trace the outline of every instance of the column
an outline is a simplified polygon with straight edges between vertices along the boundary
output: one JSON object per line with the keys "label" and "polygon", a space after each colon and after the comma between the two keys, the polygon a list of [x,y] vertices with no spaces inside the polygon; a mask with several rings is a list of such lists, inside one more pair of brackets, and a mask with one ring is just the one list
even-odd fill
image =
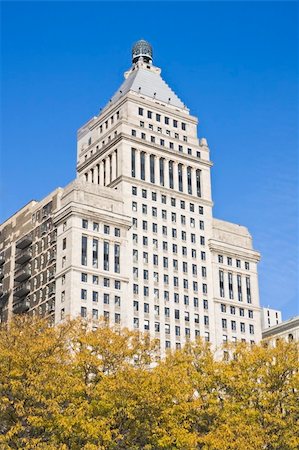
{"label": "column", "polygon": [[155,162],[154,160],[155,165],[154,169],[155,173],[155,183],[156,185],[160,185],[160,165],[159,158],[156,154],[155,156]]}
{"label": "column", "polygon": [[140,151],[137,149],[135,149],[135,177],[136,179],[140,179]]}
{"label": "column", "polygon": [[108,186],[110,183],[111,182],[110,177],[110,159],[108,155],[105,159],[106,169],[106,184],[104,185]]}
{"label": "column", "polygon": [[186,193],[188,192],[187,177],[187,168],[183,163],[182,168],[182,192]]}
{"label": "column", "polygon": [[178,185],[179,187],[178,178],[178,163],[174,161],[173,164],[173,178],[174,190],[177,191],[179,190]]}
{"label": "column", "polygon": [[104,163],[102,160],[99,165],[100,181],[100,186],[104,186]]}
{"label": "column", "polygon": [[169,188],[169,161],[166,159],[164,159],[164,184],[165,188]]}
{"label": "column", "polygon": [[197,188],[196,175],[196,171],[193,167],[191,170],[192,187],[192,194],[193,196],[197,196]]}
{"label": "column", "polygon": [[145,156],[145,180],[146,182],[150,182],[150,156],[146,151]]}
{"label": "column", "polygon": [[116,172],[117,167],[117,163],[116,158],[117,155],[115,150],[112,154],[112,181],[116,179],[117,175],[117,170]]}

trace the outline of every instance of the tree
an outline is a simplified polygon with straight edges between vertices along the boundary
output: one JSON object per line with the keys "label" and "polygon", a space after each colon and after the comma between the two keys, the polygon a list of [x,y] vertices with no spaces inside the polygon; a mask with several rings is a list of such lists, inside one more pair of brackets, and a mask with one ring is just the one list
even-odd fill
{"label": "tree", "polygon": [[298,344],[281,342],[274,348],[258,345],[254,347],[239,345],[227,349],[231,355],[230,361],[217,361],[208,344],[200,340],[186,345],[183,349],[168,353],[164,359],[160,359],[157,344],[149,336],[130,331],[110,328],[102,321],[94,332],[89,322],[74,320],[50,328],[45,320],[16,317],[9,326],[0,328],[0,449],[111,450],[115,449],[146,450],[172,449],[233,450],[291,450],[299,447],[298,411]]}

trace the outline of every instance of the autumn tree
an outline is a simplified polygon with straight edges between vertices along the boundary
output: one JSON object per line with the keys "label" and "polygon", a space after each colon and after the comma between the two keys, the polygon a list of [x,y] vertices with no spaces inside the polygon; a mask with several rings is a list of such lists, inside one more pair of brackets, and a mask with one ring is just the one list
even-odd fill
{"label": "autumn tree", "polygon": [[55,327],[49,327],[46,321],[19,317],[13,320],[8,328],[3,326],[0,331],[0,448],[7,449],[110,450],[114,449],[147,450],[171,449],[234,450],[291,450],[299,447],[298,412],[298,344],[281,342],[275,347],[237,345],[227,349],[232,357],[227,361],[218,361],[208,344],[200,340],[174,352],[168,352],[165,358],[160,359],[157,343],[148,336],[131,331],[110,328],[103,322],[93,331],[90,323],[78,320],[69,321]]}

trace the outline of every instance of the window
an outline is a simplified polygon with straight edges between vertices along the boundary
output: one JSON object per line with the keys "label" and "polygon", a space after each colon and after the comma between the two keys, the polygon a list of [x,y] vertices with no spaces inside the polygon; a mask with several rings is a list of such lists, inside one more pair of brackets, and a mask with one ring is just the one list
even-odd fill
{"label": "window", "polygon": [[242,288],[241,275],[238,274],[237,277],[237,283],[238,297],[238,301],[242,302]]}
{"label": "window", "polygon": [[227,264],[231,266],[232,264],[232,258],[231,257],[227,257]]}
{"label": "window", "polygon": [[[201,197],[201,170],[197,169],[199,170],[196,170],[196,179],[197,195],[199,197]],[[199,208],[201,208],[200,206]]]}
{"label": "window", "polygon": [[209,317],[205,315],[204,318],[204,325],[207,326],[209,325]]}
{"label": "window", "polygon": [[115,318],[114,316],[115,322],[115,324],[120,324],[121,320],[121,317],[119,313],[115,313]]}
{"label": "window", "polygon": [[208,308],[208,300],[204,299],[203,302],[203,307],[206,311]]}
{"label": "window", "polygon": [[94,302],[98,302],[98,292],[94,291],[92,293],[92,301]]}
{"label": "window", "polygon": [[221,312],[226,313],[226,305],[225,304],[221,304]]}
{"label": "window", "polygon": [[243,333],[245,333],[245,323],[241,322],[240,325],[240,331]]}
{"label": "window", "polygon": [[[136,150],[132,148],[131,151],[131,175],[132,177],[136,177]],[[132,132],[134,131],[133,129]],[[136,131],[135,134],[136,136]]]}
{"label": "window", "polygon": [[87,273],[81,273],[81,282],[87,282]]}
{"label": "window", "polygon": [[245,269],[248,270],[249,270],[249,262],[245,262]]}
{"label": "window", "polygon": [[92,319],[94,320],[98,320],[98,310],[96,309],[92,309]]}
{"label": "window", "polygon": [[177,128],[178,124],[178,121],[177,120],[173,120],[173,127]]}
{"label": "window", "polygon": [[93,243],[92,260],[93,268],[97,268],[98,266],[98,241],[97,239],[93,239]]}
{"label": "window", "polygon": [[154,155],[150,155],[150,179],[151,183],[155,183],[155,157]]}
{"label": "window", "polygon": [[131,131],[131,135],[134,137],[136,137],[136,130],[132,129]]}
{"label": "window", "polygon": [[104,225],[104,234],[109,234],[110,232],[110,227],[108,225]]}
{"label": "window", "polygon": [[233,277],[232,273],[228,273],[228,280],[229,294],[229,298],[232,299],[234,298],[233,291]]}
{"label": "window", "polygon": [[87,229],[88,227],[88,220],[84,219],[82,219],[82,228],[83,228]]}
{"label": "window", "polygon": [[140,155],[140,178],[143,180],[145,180],[145,152],[141,152]]}
{"label": "window", "polygon": [[137,195],[137,187],[136,186],[132,186],[132,195]]}
{"label": "window", "polygon": [[138,312],[139,310],[139,302],[135,300],[134,299],[133,304],[134,312]]}
{"label": "window", "polygon": [[148,110],[147,113],[147,117],[150,119],[152,119],[152,112]]}
{"label": "window", "polygon": [[86,318],[87,316],[87,308],[85,307],[81,307],[81,317]]}
{"label": "window", "polygon": [[253,318],[253,310],[248,310],[248,316],[249,318]]}
{"label": "window", "polygon": [[119,228],[115,228],[114,233],[115,237],[120,237],[120,229]]}
{"label": "window", "polygon": [[147,198],[147,190],[146,189],[142,189],[142,198]]}
{"label": "window", "polygon": [[144,122],[142,121],[140,121],[140,127],[144,128]]}
{"label": "window", "polygon": [[223,317],[222,322],[222,328],[225,329],[227,328],[227,319],[224,319]]}
{"label": "window", "polygon": [[165,115],[164,121],[166,125],[169,125],[169,117],[166,117]]}
{"label": "window", "polygon": [[220,297],[224,297],[224,277],[223,272],[221,269],[219,272],[219,285],[220,293]]}
{"label": "window", "polygon": [[66,248],[66,238],[63,238],[63,242],[62,249],[65,250]]}
{"label": "window", "polygon": [[247,299],[247,303],[251,303],[251,292],[250,281],[250,277],[246,277],[246,291]]}
{"label": "window", "polygon": [[81,300],[86,300],[87,298],[87,290],[85,289],[81,289]]}
{"label": "window", "polygon": [[178,164],[178,177],[179,191],[182,192],[183,190],[183,186],[182,169],[182,164]]}
{"label": "window", "polygon": [[87,264],[87,236],[82,236],[81,251],[81,264],[86,266]]}
{"label": "window", "polygon": [[108,293],[104,293],[103,300],[104,304],[109,304],[110,302],[109,295]]}
{"label": "window", "polygon": [[235,307],[234,306],[230,306],[230,313],[233,315],[235,315]]}
{"label": "window", "polygon": [[244,308],[240,308],[239,311],[240,316],[243,317],[244,317]]}
{"label": "window", "polygon": [[165,162],[164,158],[160,158],[159,161],[160,180],[160,185],[163,186],[164,186],[164,160]]}
{"label": "window", "polygon": [[109,270],[109,242],[105,241],[104,240],[103,248],[104,252],[103,253],[103,266],[104,270]]}
{"label": "window", "polygon": [[181,125],[182,130],[185,131],[186,129],[186,123],[182,122]]}
{"label": "window", "polygon": [[103,286],[106,287],[110,287],[110,279],[108,278],[104,278],[103,281]]}
{"label": "window", "polygon": [[138,110],[138,114],[142,116],[143,116],[143,110],[144,112],[143,108],[139,107]]}
{"label": "window", "polygon": [[120,246],[119,244],[115,244],[114,247],[114,272],[116,273],[120,273]]}
{"label": "window", "polygon": [[139,319],[137,318],[133,318],[133,327],[136,328],[134,329],[139,328]]}
{"label": "window", "polygon": [[148,331],[150,329],[149,320],[144,320],[144,330]]}
{"label": "window", "polygon": [[236,259],[236,266],[237,268],[241,268],[241,261],[238,259]]}

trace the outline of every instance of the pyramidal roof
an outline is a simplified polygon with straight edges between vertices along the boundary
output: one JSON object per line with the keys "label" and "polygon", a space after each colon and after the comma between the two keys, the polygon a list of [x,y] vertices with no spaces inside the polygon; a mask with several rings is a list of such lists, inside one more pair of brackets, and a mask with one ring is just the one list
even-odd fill
{"label": "pyramidal roof", "polygon": [[132,58],[133,65],[129,71],[125,73],[125,80],[123,83],[104,108],[105,109],[115,103],[129,92],[134,92],[141,95],[173,106],[179,108],[187,110],[186,106],[184,104],[175,93],[161,77],[161,69],[152,65],[152,50],[150,45],[145,41],[138,41],[134,46],[132,52]]}

